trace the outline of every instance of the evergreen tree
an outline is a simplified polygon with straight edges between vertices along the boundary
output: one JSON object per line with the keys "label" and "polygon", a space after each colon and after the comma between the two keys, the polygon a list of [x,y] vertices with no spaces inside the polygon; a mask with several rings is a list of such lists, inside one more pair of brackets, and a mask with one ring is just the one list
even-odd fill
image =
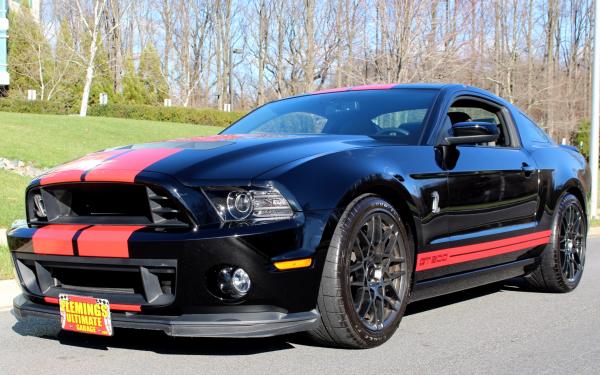
{"label": "evergreen tree", "polygon": [[101,38],[98,40],[98,49],[95,58],[95,63],[94,78],[90,93],[89,104],[99,104],[99,97],[100,93],[107,93],[109,98],[109,103],[114,103],[122,101],[120,97],[114,90],[114,83],[111,74],[110,67],[108,61],[108,53]]}
{"label": "evergreen tree", "polygon": [[161,69],[160,57],[154,46],[150,42],[143,50],[140,58],[139,75],[145,88],[148,93],[149,104],[162,104],[164,99],[169,97],[168,92],[169,91],[167,83]]}
{"label": "evergreen tree", "polygon": [[51,48],[42,31],[39,24],[34,20],[28,8],[24,6],[17,12],[10,12],[8,17],[11,26],[8,47],[8,68],[11,78],[11,82],[9,95],[24,99],[28,89],[35,89],[39,99],[45,99],[49,82],[52,76],[52,64],[53,58]]}
{"label": "evergreen tree", "polygon": [[132,57],[127,57],[125,64],[125,73],[122,81],[123,89],[122,97],[124,102],[130,104],[150,104],[152,101],[152,97],[151,93],[147,92],[143,83],[135,68]]}
{"label": "evergreen tree", "polygon": [[83,78],[85,73],[82,66],[73,62],[77,59],[76,54],[76,47],[67,23],[64,20],[60,25],[55,50],[55,72],[56,86],[53,91],[49,94],[49,99],[61,103],[64,107],[69,109],[74,108],[79,104],[79,97],[83,87]]}

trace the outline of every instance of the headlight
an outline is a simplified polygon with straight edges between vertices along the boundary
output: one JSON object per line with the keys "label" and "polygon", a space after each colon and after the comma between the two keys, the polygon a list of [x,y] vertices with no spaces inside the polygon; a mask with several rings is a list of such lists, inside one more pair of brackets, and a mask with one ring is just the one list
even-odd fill
{"label": "headlight", "polygon": [[293,211],[289,203],[278,190],[273,187],[263,188],[219,187],[210,187],[202,189],[222,220],[226,222],[235,221],[259,221],[280,220],[289,218],[293,216]]}

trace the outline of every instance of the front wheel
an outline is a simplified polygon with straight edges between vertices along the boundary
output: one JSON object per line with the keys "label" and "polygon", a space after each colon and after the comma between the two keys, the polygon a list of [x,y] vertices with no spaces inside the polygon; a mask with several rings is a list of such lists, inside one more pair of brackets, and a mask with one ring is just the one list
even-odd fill
{"label": "front wheel", "polygon": [[587,221],[579,200],[574,195],[564,194],[558,203],[553,222],[551,243],[544,249],[538,267],[525,278],[531,286],[541,291],[565,293],[571,291],[577,287],[582,277],[585,261],[587,226]]}
{"label": "front wheel", "polygon": [[347,207],[338,224],[331,241],[323,271],[318,300],[318,307],[321,317],[319,327],[310,334],[324,344],[353,348],[367,348],[379,345],[388,340],[396,330],[404,313],[408,302],[413,268],[413,252],[409,237],[398,213],[389,203],[375,196],[358,197]]}

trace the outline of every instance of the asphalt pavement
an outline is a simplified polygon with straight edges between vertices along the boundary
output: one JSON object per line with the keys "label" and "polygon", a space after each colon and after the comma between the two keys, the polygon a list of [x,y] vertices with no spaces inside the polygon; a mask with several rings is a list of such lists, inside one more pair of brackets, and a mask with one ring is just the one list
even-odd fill
{"label": "asphalt pavement", "polygon": [[27,373],[43,374],[122,373],[174,373],[217,374],[238,373],[276,374],[285,373],[320,374],[331,373],[358,374],[458,374],[539,374],[600,374],[600,238],[593,238],[589,240],[586,269],[579,289],[569,294],[549,294],[527,291],[517,279],[411,305],[395,336],[383,346],[367,350],[343,350],[315,346],[299,335],[276,338],[243,340],[170,338],[161,333],[117,329],[114,337],[108,338],[61,332],[58,324],[44,320],[16,321],[9,311],[0,312],[0,374]]}

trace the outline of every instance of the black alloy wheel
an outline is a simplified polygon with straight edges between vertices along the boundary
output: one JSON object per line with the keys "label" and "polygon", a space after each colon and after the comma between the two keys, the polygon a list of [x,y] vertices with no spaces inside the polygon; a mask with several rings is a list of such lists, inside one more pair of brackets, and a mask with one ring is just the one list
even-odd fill
{"label": "black alloy wheel", "polygon": [[585,222],[583,218],[583,214],[576,205],[569,205],[566,209],[561,221],[559,239],[560,260],[561,270],[565,279],[571,283],[578,279],[583,271],[585,260]]}
{"label": "black alloy wheel", "polygon": [[393,206],[385,200],[373,195],[364,195],[351,202],[341,216],[331,241],[323,271],[318,301],[318,307],[321,317],[318,328],[311,332],[311,336],[324,344],[352,348],[368,348],[382,344],[394,334],[404,313],[408,302],[413,269],[414,248],[405,224]]}
{"label": "black alloy wheel", "polygon": [[406,263],[406,246],[399,241],[399,231],[395,220],[388,212],[375,212],[365,219],[363,224],[353,236],[347,275],[347,286],[354,302],[354,308],[358,317],[367,328],[374,331],[383,330],[395,321],[402,304],[402,297],[408,287]]}
{"label": "black alloy wheel", "polygon": [[587,228],[587,218],[580,202],[574,195],[566,193],[557,201],[552,228],[551,242],[543,249],[538,266],[525,278],[531,286],[540,291],[565,293],[574,290],[578,285],[582,277],[585,263],[585,259]]}

